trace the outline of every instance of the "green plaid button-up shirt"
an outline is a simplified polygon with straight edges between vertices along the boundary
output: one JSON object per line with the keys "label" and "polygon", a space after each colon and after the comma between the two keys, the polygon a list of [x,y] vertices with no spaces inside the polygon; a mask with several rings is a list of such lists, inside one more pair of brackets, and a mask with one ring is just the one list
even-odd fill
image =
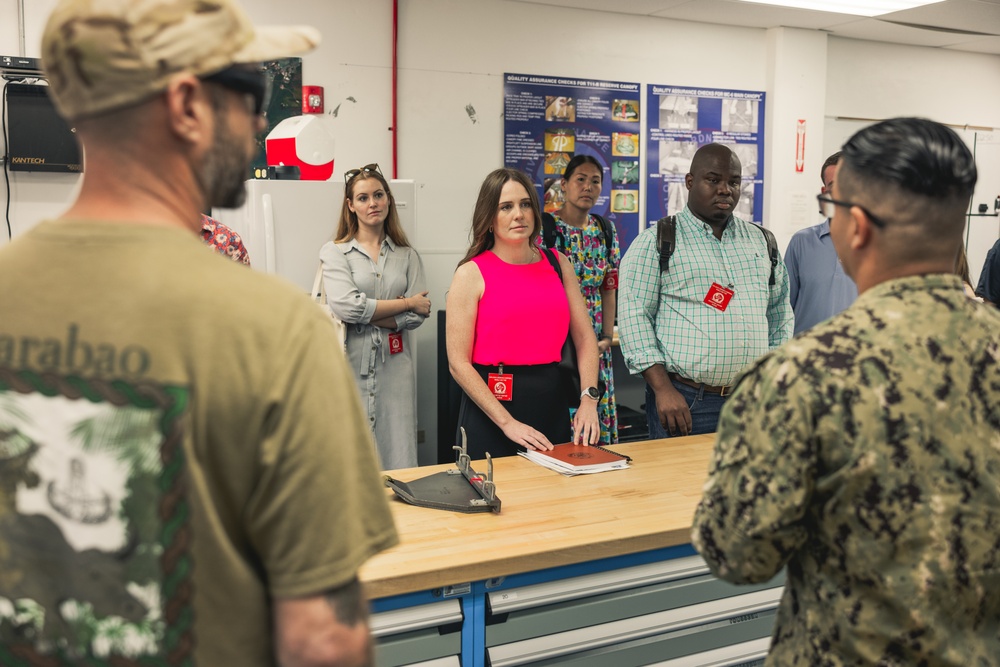
{"label": "green plaid button-up shirt", "polygon": [[[792,338],[793,314],[789,301],[789,280],[783,261],[775,266],[775,286],[768,287],[771,264],[764,235],[750,223],[733,217],[719,240],[713,235],[712,228],[685,209],[677,215],[676,244],[667,272],[660,275],[655,226],[643,231],[631,245],[621,261],[618,301],[621,349],[630,371],[636,375],[656,364],[689,379],[711,385],[729,385],[741,369],[761,355]],[[724,313],[706,304],[704,300],[713,282],[735,291]]]}

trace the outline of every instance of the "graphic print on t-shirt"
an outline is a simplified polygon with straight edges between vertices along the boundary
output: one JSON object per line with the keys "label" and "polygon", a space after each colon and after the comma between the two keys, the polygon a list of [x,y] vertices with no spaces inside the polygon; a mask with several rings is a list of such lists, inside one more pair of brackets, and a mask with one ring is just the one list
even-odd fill
{"label": "graphic print on t-shirt", "polygon": [[189,402],[186,390],[143,383],[90,380],[0,369],[0,665],[125,664],[191,664],[192,633],[188,507],[183,490],[184,457],[178,423]]}

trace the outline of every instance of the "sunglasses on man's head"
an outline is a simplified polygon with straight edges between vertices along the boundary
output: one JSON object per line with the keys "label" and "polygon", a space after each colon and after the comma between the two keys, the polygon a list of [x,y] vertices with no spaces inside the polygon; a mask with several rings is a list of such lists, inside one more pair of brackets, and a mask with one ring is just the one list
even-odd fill
{"label": "sunglasses on man's head", "polygon": [[376,163],[371,163],[359,168],[351,169],[345,172],[344,176],[345,180],[345,184],[349,183],[355,177],[362,174],[377,173],[383,176],[378,164]]}
{"label": "sunglasses on man's head", "polygon": [[236,92],[253,96],[253,114],[260,116],[264,116],[270,100],[271,90],[271,76],[261,68],[243,65],[235,65],[207,76],[201,77],[205,81],[215,83]]}

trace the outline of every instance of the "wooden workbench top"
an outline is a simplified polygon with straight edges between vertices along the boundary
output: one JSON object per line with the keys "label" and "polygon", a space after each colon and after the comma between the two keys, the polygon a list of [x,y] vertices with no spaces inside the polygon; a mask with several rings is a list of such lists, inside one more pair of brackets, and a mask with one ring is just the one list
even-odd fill
{"label": "wooden workbench top", "polygon": [[[402,502],[387,488],[401,544],[372,558],[359,572],[369,597],[378,598],[689,543],[691,520],[707,474],[714,434],[616,445],[613,449],[633,458],[631,469],[568,478],[517,456],[494,459],[494,480],[502,506],[501,513],[468,514],[416,507]],[[395,480],[408,481],[451,468],[454,464],[390,471]],[[486,461],[473,461],[472,468],[485,475]]]}

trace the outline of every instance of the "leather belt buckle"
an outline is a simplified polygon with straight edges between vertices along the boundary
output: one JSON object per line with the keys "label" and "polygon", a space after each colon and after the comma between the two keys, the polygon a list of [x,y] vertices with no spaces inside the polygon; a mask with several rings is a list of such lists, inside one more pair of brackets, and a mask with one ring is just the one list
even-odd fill
{"label": "leather belt buckle", "polygon": [[719,394],[721,398],[729,394],[731,394],[732,387],[731,385],[721,387]]}

